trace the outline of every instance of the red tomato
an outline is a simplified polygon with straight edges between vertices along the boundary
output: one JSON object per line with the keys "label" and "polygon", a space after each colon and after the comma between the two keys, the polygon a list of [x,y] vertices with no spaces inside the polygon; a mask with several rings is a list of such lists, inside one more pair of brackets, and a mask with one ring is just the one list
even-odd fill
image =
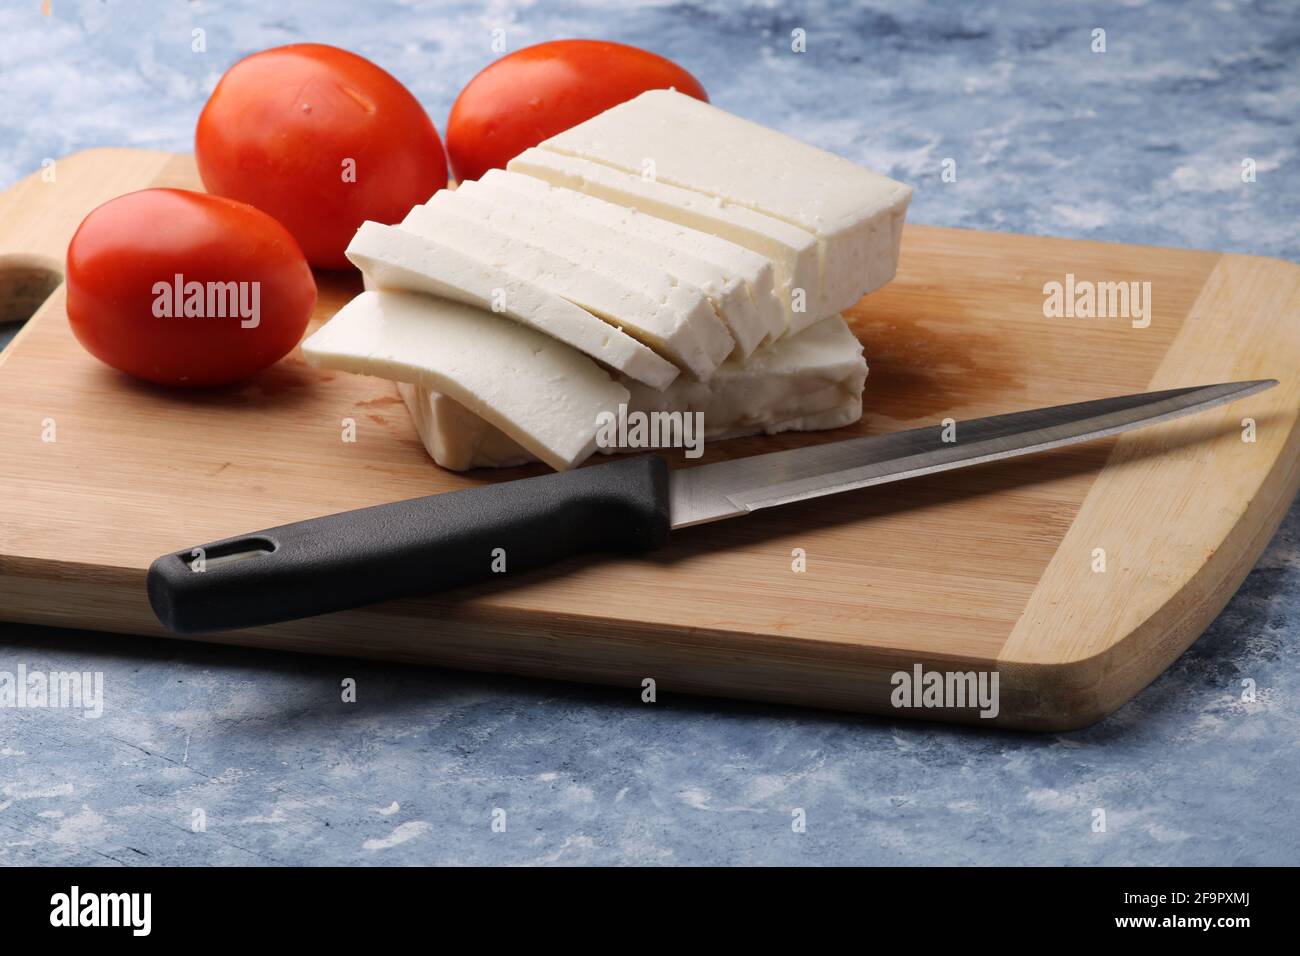
{"label": "red tomato", "polygon": [[493,63],[472,79],[455,101],[447,125],[447,147],[458,180],[478,179],[488,169],[504,167],[511,158],[537,144],[647,90],[667,88],[707,101],[704,89],[689,72],[660,56],[638,48],[612,42],[588,40],[567,40],[544,43],[517,51]]}
{"label": "red tomato", "polygon": [[136,377],[166,385],[211,386],[245,378],[279,360],[297,344],[311,316],[318,292],[310,268],[289,231],[263,212],[234,200],[176,189],[149,189],[115,198],[91,211],[74,234],[67,252],[67,312],[74,335],[91,354],[111,366]]}
{"label": "red tomato", "polygon": [[200,115],[196,133],[196,159],[207,191],[247,202],[272,215],[290,230],[312,264],[324,268],[348,268],[344,250],[363,220],[395,224],[415,205],[426,201],[447,183],[446,159],[438,133],[419,102],[399,81],[367,59],[334,47],[317,44],[296,44],[253,54],[227,70]]}

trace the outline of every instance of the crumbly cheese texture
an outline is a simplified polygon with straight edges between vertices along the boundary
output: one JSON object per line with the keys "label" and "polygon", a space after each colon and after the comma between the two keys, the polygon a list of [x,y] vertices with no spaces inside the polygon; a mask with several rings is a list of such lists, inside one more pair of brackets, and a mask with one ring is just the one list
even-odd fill
{"label": "crumbly cheese texture", "polygon": [[773,294],[770,262],[733,243],[570,190],[551,186],[541,180],[495,168],[477,182],[463,184],[457,193],[527,210],[531,215],[556,218],[578,228],[584,237],[641,263],[654,264],[674,280],[701,289],[732,336],[741,357],[749,356],[767,337],[781,333],[783,318],[779,302]]}
{"label": "crumbly cheese texture", "polygon": [[665,387],[678,376],[679,368],[641,342],[583,308],[537,284],[506,270],[501,263],[466,254],[449,242],[441,242],[391,226],[366,221],[350,243],[345,255],[363,271],[368,288],[425,292],[483,309],[527,325],[581,352],[636,381],[657,389]]}
{"label": "crumbly cheese texture", "polygon": [[[705,440],[718,440],[745,435],[837,428],[856,422],[862,414],[861,397],[867,371],[860,344],[839,315],[761,349],[747,363],[727,362],[707,384],[683,377],[662,393],[624,380],[629,392],[628,411],[667,411],[702,412]],[[437,463],[452,470],[512,466],[534,459],[526,448],[437,388],[405,387],[400,389],[427,450]],[[621,450],[600,448],[607,453]]]}
{"label": "crumbly cheese texture", "polygon": [[470,414],[529,455],[561,471],[588,458],[595,447],[600,416],[628,400],[629,392],[585,355],[551,337],[505,317],[460,303],[410,292],[368,291],[354,299],[301,345],[309,364],[386,378],[448,396]]}
{"label": "crumbly cheese texture", "polygon": [[582,222],[550,211],[529,208],[526,202],[503,201],[467,182],[455,191],[440,190],[426,205],[414,207],[403,221],[401,229],[445,243],[474,258],[487,261],[589,311],[626,332],[669,361],[701,378],[708,378],[735,348],[734,340],[701,289],[677,281],[655,261],[638,260],[592,236]]}
{"label": "crumbly cheese texture", "polygon": [[540,149],[593,161],[631,173],[651,175],[658,181],[781,220],[816,235],[819,248],[819,286],[814,297],[825,309],[842,310],[894,276],[905,213],[911,197],[911,188],[842,158],[673,90],[652,90],[606,111],[541,143]]}

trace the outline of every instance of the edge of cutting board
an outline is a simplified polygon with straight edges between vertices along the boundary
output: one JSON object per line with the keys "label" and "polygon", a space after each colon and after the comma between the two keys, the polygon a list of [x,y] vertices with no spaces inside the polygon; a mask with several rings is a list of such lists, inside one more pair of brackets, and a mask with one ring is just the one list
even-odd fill
{"label": "edge of cutting board", "polygon": [[[1121,436],[997,657],[1003,709],[995,724],[1038,730],[1070,729],[1091,723],[1122,705],[1181,654],[1227,603],[1270,539],[1300,486],[1300,375],[1251,400],[1259,437],[1254,445],[1240,441],[1240,407],[1230,406],[1189,420]],[[892,710],[888,706],[891,673],[919,662],[928,668],[964,669],[987,661],[813,640],[785,641],[777,637],[701,627],[684,631],[569,615],[533,616],[510,610],[429,597],[272,627],[201,636],[204,641],[319,653],[370,657],[619,685],[639,691],[642,675],[655,674],[661,692],[697,693],[917,717],[981,722],[969,712]],[[1300,266],[1276,260],[1221,254],[1149,387],[1283,375],[1300,367]],[[65,246],[86,211],[114,196],[147,186],[189,186],[195,181],[192,157],[153,151],[109,148],[81,152],[57,161],[56,181],[68,188],[57,204],[42,204],[33,192],[52,186],[35,173],[0,195],[0,273],[61,274]],[[86,619],[113,621],[102,629],[176,638],[154,621],[143,598],[144,569],[82,565],[0,556],[0,590],[7,620],[84,628]],[[1207,512],[1197,508],[1196,490],[1230,475],[1234,506]],[[36,324],[63,310],[61,289],[47,300],[0,358],[0,368]],[[1111,529],[1138,521],[1150,528],[1139,549],[1115,547]],[[440,622],[436,641],[411,641],[410,633],[435,615]],[[1109,567],[1104,575],[1091,571],[1092,549],[1107,548]],[[1063,622],[1053,611],[1068,594],[1077,618]],[[960,231],[909,225],[911,233]],[[14,295],[14,283],[0,281],[0,295]],[[61,601],[48,600],[49,586],[59,587]],[[1226,335],[1235,342],[1231,353],[1220,345]]]}
{"label": "edge of cutting board", "polygon": [[[1269,543],[1300,488],[1300,336],[1300,266],[1276,259],[1223,253],[1148,387],[1155,390],[1190,384],[1277,377],[1280,383],[1250,409],[1256,424],[1256,442],[1243,441],[1244,419],[1240,405],[1230,405],[1190,419],[1214,435],[1180,448],[1177,429],[1151,428],[1122,435],[1095,481],[999,655],[999,667],[1022,696],[1015,704],[1023,726],[1052,730],[1086,725],[1114,711],[1149,683],[1190,646],[1226,605]],[[1118,534],[1110,529],[1132,524],[1138,506],[1152,531],[1126,552],[1108,547]],[[1200,508],[1197,491],[1215,483],[1231,483],[1230,507]],[[1096,547],[1107,549],[1107,572],[1094,573],[1090,559]],[[1077,616],[1062,621],[1056,610],[1068,596]],[[1125,587],[1111,587],[1112,574],[1126,577]],[[1235,341],[1231,353],[1221,345],[1228,337]],[[1266,456],[1267,468],[1258,468],[1258,455]]]}

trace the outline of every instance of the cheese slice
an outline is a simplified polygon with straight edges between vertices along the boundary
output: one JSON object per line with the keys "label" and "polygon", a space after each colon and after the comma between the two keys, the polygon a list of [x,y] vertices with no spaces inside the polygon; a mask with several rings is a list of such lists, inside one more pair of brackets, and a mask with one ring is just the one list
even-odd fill
{"label": "cheese slice", "polygon": [[[800,333],[759,350],[749,363],[728,362],[708,384],[682,378],[662,393],[625,381],[629,394],[627,412],[702,412],[705,441],[715,441],[746,435],[838,428],[856,422],[862,415],[861,397],[867,371],[861,347],[841,317],[835,316]],[[453,470],[513,466],[533,459],[529,452],[488,422],[461,406],[453,397],[430,388],[405,387],[400,390],[428,452],[438,464]],[[602,453],[645,450],[600,447]]]}
{"label": "cheese slice", "polygon": [[512,467],[536,461],[536,457],[508,435],[476,415],[448,395],[422,386],[399,382],[398,390],[407,407],[417,431],[429,454],[438,465],[449,470],[461,471],[482,467]]}
{"label": "cheese slice", "polygon": [[733,242],[772,261],[776,290],[784,312],[783,327],[794,333],[837,310],[826,306],[818,294],[819,272],[818,238],[807,230],[750,209],[584,159],[532,147],[509,161],[507,168],[571,190],[577,191]]}
{"label": "cheese slice", "polygon": [[595,448],[600,414],[617,410],[630,393],[586,356],[551,337],[505,317],[451,301],[408,292],[374,291],[361,293],[301,345],[309,364],[404,382],[446,395],[532,456],[561,471],[585,460]]}
{"label": "cheese slice", "polygon": [[[449,470],[462,471],[480,468],[506,468],[527,464],[538,460],[519,444],[445,395],[422,387],[399,383],[398,388],[429,455],[437,464]],[[784,421],[738,429],[722,434],[705,436],[707,441],[719,441],[761,434],[772,435],[793,431],[819,431],[845,427],[856,423],[862,416],[862,402],[860,397],[833,408]],[[622,452],[644,452],[644,449],[599,449],[606,454]]]}
{"label": "cheese slice", "polygon": [[[547,237],[554,243],[558,233],[577,233],[587,249],[596,243],[602,251],[596,262],[609,263],[611,249],[616,260],[628,260],[659,269],[663,276],[703,294],[732,337],[741,356],[747,356],[772,333],[780,333],[781,307],[771,292],[771,266],[765,259],[736,245],[570,190],[553,187],[532,177],[497,169],[489,171],[481,180],[462,184],[455,194],[507,206],[554,224]],[[767,315],[760,313],[745,278],[747,273],[761,284],[765,273],[767,300],[778,327],[769,329]],[[658,225],[661,229],[636,228],[637,221]],[[716,259],[730,262],[730,268],[717,265]],[[713,260],[699,254],[713,251]]]}
{"label": "cheese slice", "polygon": [[541,143],[540,149],[598,162],[634,174],[650,169],[658,181],[770,216],[815,234],[819,245],[819,308],[844,309],[894,276],[905,213],[911,197],[910,187],[860,167],[850,161],[672,90],[652,90],[610,109]]}
{"label": "cheese slice", "polygon": [[678,410],[703,412],[706,437],[766,431],[769,426],[833,408],[861,397],[868,371],[862,346],[841,316],[836,315],[756,351],[746,362],[727,362],[707,384],[682,377],[665,391],[657,392],[631,382],[629,408],[643,410]]}
{"label": "cheese slice", "polygon": [[637,262],[582,234],[581,226],[557,216],[534,213],[485,199],[466,184],[455,191],[440,190],[428,204],[411,209],[400,228],[453,247],[471,257],[489,263],[566,299],[617,326],[664,357],[701,378],[708,378],[734,349],[734,341],[701,290],[676,281],[653,263]]}
{"label": "cheese slice", "polygon": [[469,256],[448,245],[390,226],[365,221],[349,245],[345,255],[364,273],[368,288],[404,290],[426,292],[493,312],[532,327],[630,377],[655,389],[666,387],[678,374],[677,367],[640,342],[586,310],[536,284],[521,279],[496,264]]}

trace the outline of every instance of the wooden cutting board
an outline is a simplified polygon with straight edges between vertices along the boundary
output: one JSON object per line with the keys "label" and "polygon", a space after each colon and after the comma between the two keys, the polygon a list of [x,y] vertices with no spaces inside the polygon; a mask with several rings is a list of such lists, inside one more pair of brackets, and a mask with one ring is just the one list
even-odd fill
{"label": "wooden cutting board", "polygon": [[[910,226],[897,279],[849,313],[871,363],[864,420],[852,430],[718,443],[705,461],[938,422],[1151,389],[1272,376],[1282,386],[1219,410],[1088,446],[812,501],[678,533],[665,551],[643,558],[584,560],[443,596],[411,600],[274,627],[211,635],[214,641],[619,684],[636,701],[649,677],[660,703],[683,691],[984,724],[973,709],[894,709],[890,699],[898,671],[997,671],[1000,725],[1055,730],[1088,724],[1121,705],[1171,663],[1217,614],[1265,547],[1300,483],[1300,266],[1264,258]],[[174,392],[134,382],[91,359],[72,338],[57,290],[0,357],[0,617],[13,621],[164,636],[144,596],[145,570],[158,554],[311,516],[537,473],[541,466],[460,476],[428,460],[391,383],[307,368],[296,354],[239,388],[195,393]],[[27,314],[57,280],[67,242],[84,213],[111,196],[153,185],[200,188],[190,157],[132,150],[97,150],[74,155],[0,196],[0,317]],[[1077,280],[1151,282],[1152,321],[1139,329],[1127,318],[1045,318],[1044,283]],[[317,319],[324,320],[360,289],[355,275],[322,275]],[[357,442],[341,441],[343,419],[357,422]],[[1243,441],[1245,418],[1254,419],[1254,442]]]}

